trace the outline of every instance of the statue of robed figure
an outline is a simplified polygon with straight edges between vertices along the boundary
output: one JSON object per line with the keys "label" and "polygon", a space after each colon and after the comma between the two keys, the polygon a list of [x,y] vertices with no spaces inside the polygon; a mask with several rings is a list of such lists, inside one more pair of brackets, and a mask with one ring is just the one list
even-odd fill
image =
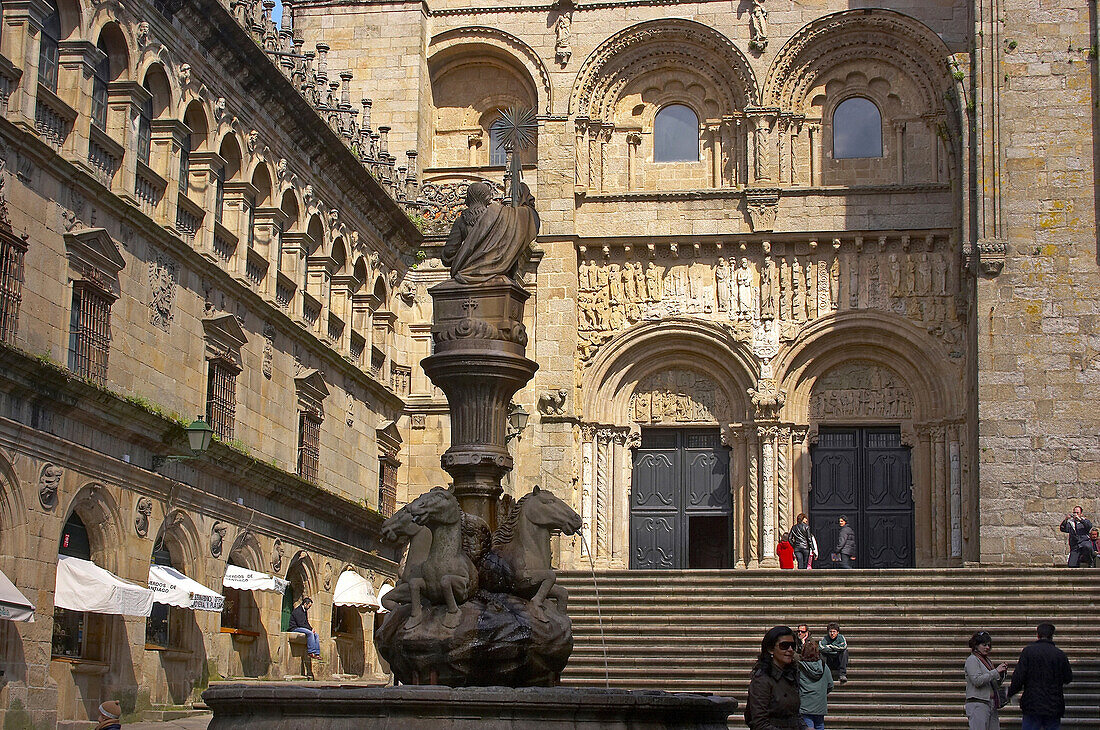
{"label": "statue of robed figure", "polygon": [[442,253],[443,264],[450,267],[452,278],[458,283],[470,285],[484,283],[502,275],[515,280],[528,248],[538,232],[540,223],[532,195],[527,185],[521,182],[515,187],[512,205],[506,205],[492,199],[492,188],[486,183],[479,182],[469,185],[466,201],[467,207],[456,220],[448,237]]}

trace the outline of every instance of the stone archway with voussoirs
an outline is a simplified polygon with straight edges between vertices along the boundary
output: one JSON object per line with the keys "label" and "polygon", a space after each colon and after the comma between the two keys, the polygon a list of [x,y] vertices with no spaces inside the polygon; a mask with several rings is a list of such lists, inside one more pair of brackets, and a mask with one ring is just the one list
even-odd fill
{"label": "stone archway with voussoirs", "polygon": [[810,453],[822,427],[896,427],[911,456],[915,565],[957,564],[978,548],[968,542],[962,526],[970,521],[975,498],[972,482],[974,457],[968,424],[971,417],[963,359],[908,320],[887,312],[841,313],[813,323],[790,349],[780,354],[776,367],[777,378],[787,400],[780,414],[780,430],[789,429],[792,440],[777,444],[777,449],[788,454],[788,480],[791,487],[786,525],[792,524],[795,512],[808,512],[811,472]]}
{"label": "stone archway with voussoirs", "polygon": [[[747,391],[754,381],[758,366],[744,344],[736,340],[730,331],[716,324],[689,318],[675,318],[642,324],[621,332],[606,344],[583,376],[580,457],[580,510],[585,538],[597,566],[627,567],[629,556],[630,495],[632,488],[632,449],[639,447],[642,427],[720,429],[723,445],[732,446],[730,424],[744,420],[748,404]],[[729,453],[731,484],[736,484],[744,453],[735,448]],[[738,500],[744,495],[732,494],[734,520],[741,509]]]}

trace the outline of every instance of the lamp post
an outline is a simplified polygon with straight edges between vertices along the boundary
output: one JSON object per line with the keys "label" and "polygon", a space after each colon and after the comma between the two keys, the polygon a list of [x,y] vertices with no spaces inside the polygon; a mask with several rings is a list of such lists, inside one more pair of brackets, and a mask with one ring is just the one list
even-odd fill
{"label": "lamp post", "polygon": [[519,438],[523,430],[526,428],[530,415],[520,404],[512,404],[511,411],[508,416],[508,423],[510,430],[505,439],[506,443],[514,438]]}

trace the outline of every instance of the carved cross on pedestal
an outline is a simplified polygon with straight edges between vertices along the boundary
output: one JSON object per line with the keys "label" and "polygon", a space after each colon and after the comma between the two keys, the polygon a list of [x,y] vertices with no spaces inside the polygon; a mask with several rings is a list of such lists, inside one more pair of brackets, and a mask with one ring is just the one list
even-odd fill
{"label": "carved cross on pedestal", "polygon": [[467,316],[470,316],[471,312],[479,306],[479,303],[475,300],[471,298],[468,298],[463,301],[461,306],[466,312]]}
{"label": "carved cross on pedestal", "polygon": [[507,193],[511,200],[511,205],[517,208],[519,204],[518,197],[515,193],[521,181],[521,171],[520,152],[534,144],[536,138],[538,125],[534,110],[523,108],[513,107],[501,112],[498,127],[501,131],[503,136],[503,146],[511,155],[509,175],[511,182],[510,188]]}

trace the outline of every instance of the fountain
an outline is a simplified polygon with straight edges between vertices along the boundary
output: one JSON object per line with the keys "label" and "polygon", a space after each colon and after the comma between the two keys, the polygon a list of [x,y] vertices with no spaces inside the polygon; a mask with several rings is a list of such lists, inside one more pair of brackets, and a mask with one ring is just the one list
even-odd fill
{"label": "fountain", "polygon": [[432,288],[434,353],[421,362],[426,373],[447,396],[451,413],[452,444],[440,461],[455,482],[451,488],[435,487],[413,500],[382,524],[383,538],[408,545],[398,583],[382,600],[389,612],[375,636],[378,649],[402,686],[387,688],[312,685],[213,685],[203,696],[214,712],[210,730],[389,728],[521,728],[536,722],[546,728],[723,728],[737,701],[713,695],[558,687],[559,677],[573,648],[572,625],[567,612],[567,591],[556,584],[549,543],[553,530],[572,536],[581,529],[581,517],[561,499],[536,485],[518,501],[502,493],[500,479],[513,465],[505,444],[510,398],[533,377],[538,365],[525,357],[524,304],[530,294],[517,282],[517,271],[538,231],[539,221],[530,191],[520,178],[519,153],[534,137],[535,120],[532,112],[512,110],[504,114],[505,143],[512,157],[510,201],[494,202],[489,184],[470,184],[466,208],[455,222],[442,254],[452,278]]}

